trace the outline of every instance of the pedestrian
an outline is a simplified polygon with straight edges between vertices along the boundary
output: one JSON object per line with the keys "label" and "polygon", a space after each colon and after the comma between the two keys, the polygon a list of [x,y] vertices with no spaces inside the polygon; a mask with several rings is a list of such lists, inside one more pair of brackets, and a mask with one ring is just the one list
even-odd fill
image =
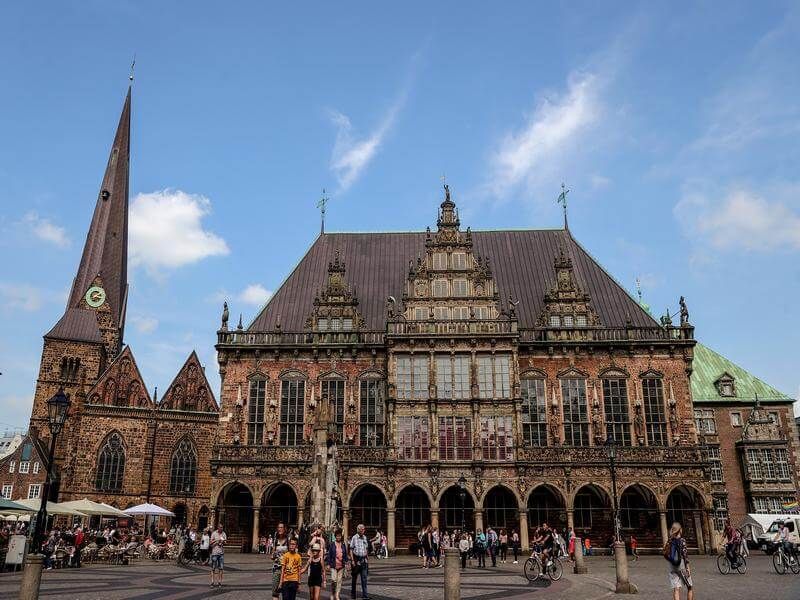
{"label": "pedestrian", "polygon": [[422,546],[424,555],[423,568],[426,569],[433,565],[433,557],[434,551],[432,531],[430,525],[425,527],[422,539]]}
{"label": "pedestrian", "polygon": [[591,540],[589,536],[587,535],[584,539],[584,545],[583,552],[584,556],[589,555],[587,556],[591,556]]}
{"label": "pedestrian", "polygon": [[274,537],[274,544],[271,556],[273,562],[272,567],[272,600],[279,600],[281,595],[282,563],[283,555],[288,551],[290,538],[286,531],[285,523],[279,522]]}
{"label": "pedestrian", "polygon": [[83,530],[80,526],[75,527],[74,542],[74,558],[75,562],[74,566],[77,568],[81,568],[81,555],[83,543],[85,538]]}
{"label": "pedestrian", "polygon": [[691,569],[689,564],[687,546],[685,540],[682,536],[682,527],[679,523],[675,522],[670,529],[669,540],[665,546],[664,551],[664,556],[669,561],[668,578],[672,591],[673,600],[680,600],[680,591],[681,587],[686,586],[687,590],[687,600],[693,600],[693,583],[691,575]]}
{"label": "pedestrian", "polygon": [[477,567],[486,567],[485,560],[486,544],[487,538],[481,529],[477,529],[474,544],[474,552],[478,562]]}
{"label": "pedestrian", "polygon": [[631,533],[630,540],[631,554],[632,554],[634,562],[638,561],[639,557],[638,552],[638,542],[635,536]]}
{"label": "pedestrian", "polygon": [[458,546],[461,558],[461,568],[465,570],[470,547],[470,546],[468,537],[466,533],[463,533],[459,541]]}
{"label": "pedestrian", "polygon": [[369,600],[367,587],[368,579],[368,560],[369,542],[365,534],[365,527],[362,523],[357,526],[357,532],[350,540],[349,549],[351,564],[351,599],[356,600],[356,581],[360,578],[362,594],[362,600]]}
{"label": "pedestrian", "polygon": [[314,541],[310,548],[311,556],[305,567],[301,571],[301,575],[308,570],[309,600],[320,600],[321,589],[326,586],[326,578],[324,564],[322,557],[322,545]]}
{"label": "pedestrian", "polygon": [[223,524],[220,522],[217,527],[210,537],[211,557],[211,587],[222,587],[223,583],[224,565],[224,547],[227,537],[223,529]]}
{"label": "pedestrian", "polygon": [[297,550],[297,540],[291,538],[288,543],[288,548],[281,558],[281,575],[279,585],[283,600],[295,600],[299,585],[302,562],[302,557]]}
{"label": "pedestrian", "polygon": [[490,527],[487,531],[487,546],[488,552],[490,556],[492,567],[496,567],[497,562],[498,544],[498,536],[494,529]]}
{"label": "pedestrian", "polygon": [[573,528],[569,528],[568,533],[568,555],[570,562],[574,562],[575,558],[575,546],[576,536]]}
{"label": "pedestrian", "polygon": [[501,528],[498,537],[500,562],[504,565],[507,561],[508,539],[508,534],[504,528]]}
{"label": "pedestrian", "polygon": [[342,530],[337,528],[335,532],[335,540],[328,546],[327,557],[327,564],[330,569],[331,589],[332,600],[340,600],[340,594],[343,581],[343,576],[345,568],[349,559],[347,545],[343,540],[343,534]]}
{"label": "pedestrian", "polygon": [[512,564],[518,564],[518,558],[521,544],[520,537],[519,533],[514,529],[511,536],[511,544],[513,552],[514,559]]}

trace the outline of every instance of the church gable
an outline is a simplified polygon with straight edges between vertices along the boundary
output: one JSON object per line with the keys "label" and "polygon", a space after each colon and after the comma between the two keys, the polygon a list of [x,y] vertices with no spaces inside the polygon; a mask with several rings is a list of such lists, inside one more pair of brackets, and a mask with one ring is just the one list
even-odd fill
{"label": "church gable", "polygon": [[218,413],[217,404],[205,375],[204,370],[195,351],[193,350],[163,396],[159,405],[160,409],[169,410]]}
{"label": "church gable", "polygon": [[89,392],[87,396],[87,404],[139,408],[152,408],[153,404],[143,380],[137,364],[130,347],[126,346],[122,353],[109,365]]}

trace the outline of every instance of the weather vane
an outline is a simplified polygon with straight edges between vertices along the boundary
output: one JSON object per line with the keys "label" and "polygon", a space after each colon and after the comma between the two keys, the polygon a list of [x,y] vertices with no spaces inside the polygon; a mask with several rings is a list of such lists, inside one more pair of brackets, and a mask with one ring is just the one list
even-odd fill
{"label": "weather vane", "polygon": [[322,196],[317,203],[317,207],[321,210],[321,228],[320,233],[324,235],[325,218],[326,210],[326,206],[329,201],[329,199],[326,194],[326,190],[323,188],[322,192]]}
{"label": "weather vane", "polygon": [[136,55],[134,54],[132,62],[130,68],[129,80],[132,82],[134,79],[134,69],[135,65]]}
{"label": "weather vane", "polygon": [[639,277],[637,275],[635,282],[639,303],[641,306],[642,300],[642,295],[641,282]]}
{"label": "weather vane", "polygon": [[564,221],[564,228],[568,230],[567,211],[567,195],[570,190],[566,189],[565,185],[562,181],[561,189],[563,189],[557,199],[558,203],[563,205]]}

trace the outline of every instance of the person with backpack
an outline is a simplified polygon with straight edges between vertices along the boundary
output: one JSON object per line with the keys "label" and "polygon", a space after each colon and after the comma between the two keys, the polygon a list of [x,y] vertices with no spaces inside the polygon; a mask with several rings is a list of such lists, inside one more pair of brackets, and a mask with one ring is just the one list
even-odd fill
{"label": "person with backpack", "polygon": [[477,529],[474,544],[473,550],[478,562],[477,567],[485,567],[485,557],[487,538],[485,534],[479,529]]}
{"label": "person with backpack", "polygon": [[664,558],[669,562],[668,573],[668,578],[672,591],[673,600],[680,600],[680,590],[684,585],[687,589],[687,600],[693,600],[693,586],[686,542],[682,535],[682,527],[678,522],[674,522],[670,530],[668,542],[664,546],[663,552]]}

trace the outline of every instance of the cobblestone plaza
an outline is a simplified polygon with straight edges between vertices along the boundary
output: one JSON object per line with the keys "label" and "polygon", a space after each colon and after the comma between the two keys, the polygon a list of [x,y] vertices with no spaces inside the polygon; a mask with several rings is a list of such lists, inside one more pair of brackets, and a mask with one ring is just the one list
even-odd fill
{"label": "cobblestone plaza", "polygon": [[[229,600],[267,598],[269,589],[268,563],[263,556],[231,554],[226,557],[225,584],[221,590],[210,590],[207,567],[180,567],[170,562],[143,561],[127,566],[92,565],[79,570],[68,569],[43,572],[41,598],[123,600],[173,599],[194,600],[209,598]],[[588,575],[575,575],[566,567],[563,579],[550,585],[530,583],[522,575],[522,565],[508,564],[486,569],[468,568],[462,575],[462,597],[489,599],[593,599],[614,597],[614,562],[607,557],[587,557]],[[759,554],[750,556],[748,574],[722,576],[717,570],[714,557],[694,557],[692,561],[697,598],[715,597],[730,600],[795,600],[800,597],[800,576],[775,574],[769,557]],[[370,595],[376,600],[430,600],[443,598],[443,569],[422,570],[415,559],[405,556],[382,561],[373,561],[370,567]],[[666,563],[660,556],[647,556],[630,565],[631,580],[639,587],[639,597],[654,600],[671,598],[666,573]],[[3,573],[0,577],[0,598],[15,598],[21,578],[20,574]],[[306,586],[299,598],[308,598]],[[349,599],[349,589],[341,597]]]}

